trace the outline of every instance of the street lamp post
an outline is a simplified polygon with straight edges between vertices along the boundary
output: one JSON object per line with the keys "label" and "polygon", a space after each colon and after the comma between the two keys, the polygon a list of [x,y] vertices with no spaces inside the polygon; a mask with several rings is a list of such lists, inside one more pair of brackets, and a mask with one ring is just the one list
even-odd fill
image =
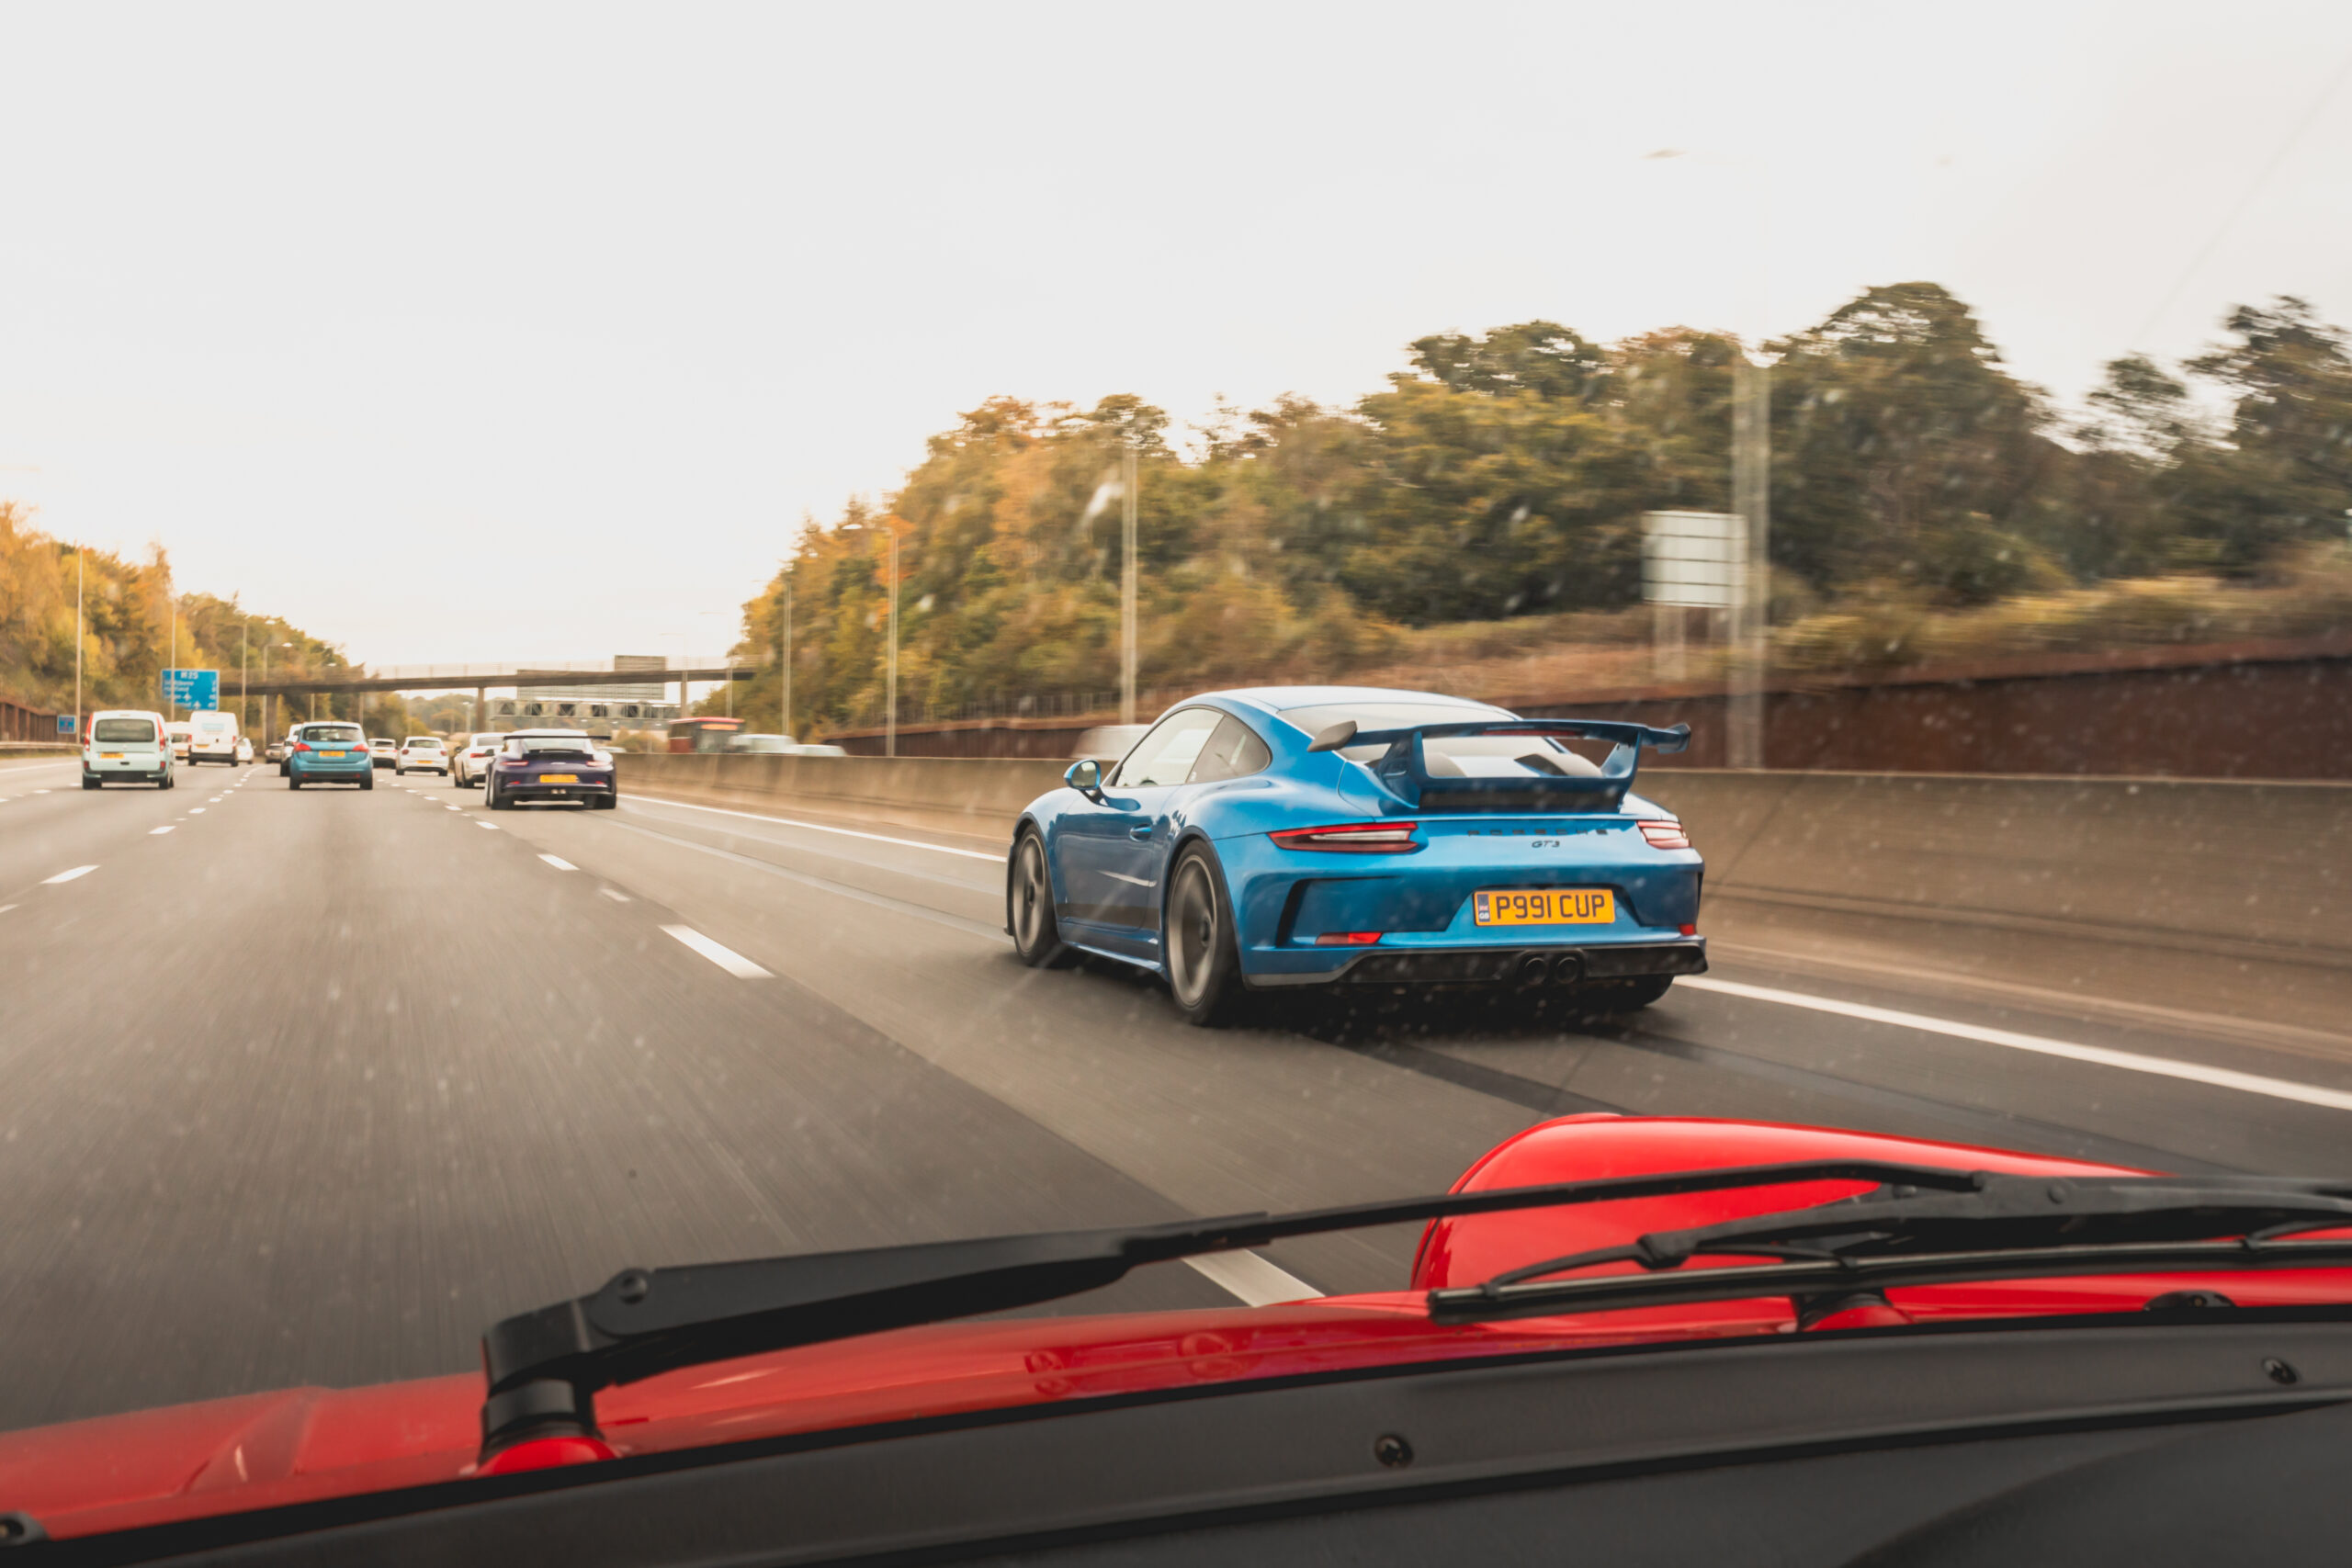
{"label": "street lamp post", "polygon": [[[1771,234],[1769,166],[1753,158],[1700,153],[1695,161],[1728,165],[1747,181],[1756,199],[1755,244],[1743,248],[1749,264],[1747,307],[1754,348],[1740,344],[1733,364],[1731,512],[1746,520],[1745,591],[1731,607],[1727,630],[1731,652],[1726,709],[1726,763],[1734,769],[1759,770],[1765,766],[1765,680],[1769,660],[1770,540],[1770,373],[1764,353]],[[1651,162],[1695,156],[1681,149],[1663,148],[1645,155]]]}
{"label": "street lamp post", "polygon": [[83,646],[85,638],[84,615],[84,547],[76,542],[76,618],[74,721],[74,728],[75,745],[79,746],[85,738],[82,732],[83,681]]}
{"label": "street lamp post", "polygon": [[788,737],[793,737],[791,716],[792,705],[791,680],[792,607],[790,578],[786,576],[784,584],[782,613],[782,638],[780,647],[781,694],[781,733]]}
{"label": "street lamp post", "polygon": [[1123,509],[1123,564],[1121,595],[1121,725],[1133,725],[1136,720],[1136,683],[1137,662],[1137,450],[1131,436],[1123,454],[1122,491]]}

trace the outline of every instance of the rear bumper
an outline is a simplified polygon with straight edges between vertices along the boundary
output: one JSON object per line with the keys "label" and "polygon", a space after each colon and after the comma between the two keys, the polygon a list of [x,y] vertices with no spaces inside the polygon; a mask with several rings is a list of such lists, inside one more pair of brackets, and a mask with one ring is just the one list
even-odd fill
{"label": "rear bumper", "polygon": [[365,758],[343,761],[308,761],[296,758],[288,762],[288,776],[300,778],[306,781],[353,782],[371,776],[374,770],[372,763]]}
{"label": "rear bumper", "polygon": [[83,766],[84,776],[107,780],[143,782],[159,782],[168,774],[170,769],[156,758],[143,758],[133,761],[101,761],[94,765],[86,762]]}
{"label": "rear bumper", "polygon": [[603,779],[583,779],[572,784],[542,784],[535,783],[499,781],[497,786],[501,797],[518,801],[532,800],[582,800],[616,795],[616,784],[610,777]]}
{"label": "rear bumper", "polygon": [[1251,988],[1279,988],[1340,984],[1492,986],[1548,983],[1563,984],[1701,974],[1708,968],[1703,936],[1658,942],[1596,943],[1583,946],[1562,942],[1516,946],[1481,945],[1477,947],[1332,950],[1334,967],[1318,972],[1245,975]]}

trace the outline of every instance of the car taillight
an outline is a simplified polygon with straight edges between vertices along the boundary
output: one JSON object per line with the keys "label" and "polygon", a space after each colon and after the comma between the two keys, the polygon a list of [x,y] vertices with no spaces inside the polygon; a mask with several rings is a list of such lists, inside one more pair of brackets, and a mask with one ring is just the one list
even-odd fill
{"label": "car taillight", "polygon": [[1279,830],[1268,834],[1280,847],[1292,850],[1356,853],[1408,853],[1423,847],[1414,837],[1418,825],[1411,822],[1363,822]]}
{"label": "car taillight", "polygon": [[1686,829],[1677,821],[1658,819],[1643,819],[1637,825],[1649,847],[1663,850],[1690,850],[1692,846]]}
{"label": "car taillight", "polygon": [[1375,931],[1328,932],[1318,934],[1315,940],[1317,946],[1348,945],[1367,945],[1378,943],[1384,933]]}
{"label": "car taillight", "polygon": [[289,749],[293,752],[307,752],[311,749],[306,742],[295,742]]}

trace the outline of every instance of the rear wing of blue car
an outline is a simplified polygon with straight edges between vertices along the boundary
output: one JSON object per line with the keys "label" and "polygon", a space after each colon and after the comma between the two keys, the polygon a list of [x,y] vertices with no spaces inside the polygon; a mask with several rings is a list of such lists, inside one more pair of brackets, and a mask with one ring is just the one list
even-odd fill
{"label": "rear wing of blue car", "polygon": [[[1411,808],[1469,811],[1616,810],[1633,784],[1644,747],[1674,753],[1686,749],[1690,732],[1687,723],[1662,729],[1628,721],[1541,718],[1438,723],[1365,732],[1348,720],[1317,735],[1310,751],[1384,744],[1387,750],[1369,765],[1375,777]],[[1612,748],[1596,773],[1548,773],[1535,763],[1549,763],[1549,756],[1540,751],[1519,760],[1532,771],[1517,776],[1468,776],[1453,768],[1433,772],[1425,744],[1430,738],[1517,736],[1607,740]]]}

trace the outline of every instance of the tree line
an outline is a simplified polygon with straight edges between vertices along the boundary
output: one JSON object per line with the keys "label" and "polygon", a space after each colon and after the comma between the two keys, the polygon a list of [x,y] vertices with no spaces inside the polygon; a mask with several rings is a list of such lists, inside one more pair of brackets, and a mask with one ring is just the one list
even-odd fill
{"label": "tree line", "polygon": [[[882,509],[852,502],[830,527],[809,524],[774,579],[745,607],[746,651],[779,649],[791,600],[794,725],[811,732],[870,718],[883,686],[888,531],[899,535],[901,715],[1038,702],[1115,687],[1121,454],[1137,454],[1142,678],[1148,686],[1346,670],[1372,659],[1404,628],[1621,608],[1639,602],[1641,513],[1728,508],[1733,339],[1679,327],[1603,346],[1556,322],[1420,338],[1385,388],[1341,409],[1291,397],[1249,413],[1226,409],[1179,443],[1161,411],[1128,395],[1087,409],[994,398],[938,435]],[[2352,500],[2352,361],[2345,333],[2294,298],[2232,310],[2212,349],[2170,368],[2138,355],[2116,360],[2078,412],[2012,375],[1968,308],[1938,284],[1907,283],[1870,289],[1807,330],[1772,342],[1771,544],[1779,621],[1862,592],[1961,609],[2036,591],[2182,572],[2255,581],[2300,543],[2343,540]],[[742,711],[775,712],[779,677],[766,673],[737,700]]]}
{"label": "tree line", "polygon": [[[93,547],[77,548],[33,527],[26,507],[0,501],[0,694],[33,706],[72,713],[75,688],[76,574],[80,570],[82,702],[85,713],[108,707],[164,710],[160,674],[176,657],[178,668],[220,670],[221,706],[236,712],[241,660],[257,679],[263,672],[266,648],[269,671],[314,673],[349,669],[344,652],[280,617],[247,613],[234,599],[175,592],[168,554],[158,545],[141,561]],[[398,696],[333,694],[318,697],[316,717],[366,718],[382,733],[406,734],[407,710]],[[257,696],[244,703],[240,723],[258,734],[262,702]],[[311,716],[311,703],[304,698],[299,712],[282,712],[281,720]]]}

